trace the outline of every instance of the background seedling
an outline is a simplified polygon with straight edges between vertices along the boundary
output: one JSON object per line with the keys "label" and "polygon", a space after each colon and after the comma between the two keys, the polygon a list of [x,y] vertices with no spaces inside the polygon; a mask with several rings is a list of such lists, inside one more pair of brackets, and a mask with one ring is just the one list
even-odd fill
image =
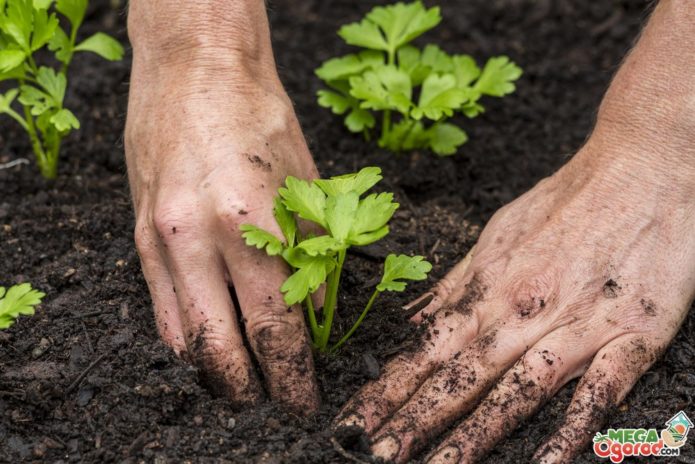
{"label": "background seedling", "polygon": [[30,283],[25,283],[13,286],[8,289],[0,286],[0,329],[6,329],[11,326],[20,315],[33,315],[35,311],[35,306],[40,303],[45,294],[33,289]]}
{"label": "background seedling", "polygon": [[[77,32],[83,21],[89,0],[14,0],[0,0],[0,81],[13,81],[17,86],[0,95],[0,111],[15,120],[28,134],[41,174],[47,178],[55,178],[62,140],[74,129],[79,129],[80,123],[73,113],[63,105],[67,86],[67,70],[76,52],[93,52],[108,60],[120,60],[124,52],[123,47],[113,38],[100,31],[77,44]],[[46,47],[53,53],[58,66],[38,65],[36,55]],[[64,17],[69,27],[64,30],[54,10]]]}
{"label": "background seedling", "polygon": [[438,6],[427,9],[418,1],[410,4],[401,3],[372,9],[362,21],[343,26],[338,33],[348,44],[364,48],[361,52],[327,60],[315,73],[331,88],[318,91],[318,104],[344,116],[344,123],[350,131],[364,134],[368,140],[377,122],[375,112],[382,112],[381,133],[378,142],[380,146],[394,152],[427,147],[439,155],[452,155],[469,137],[460,127],[446,121],[459,112],[472,119],[485,110],[480,101],[482,95],[501,97],[516,90],[514,83],[522,74],[522,70],[505,56],[491,57],[481,70],[469,55],[449,55],[436,45],[426,45],[423,50],[410,45],[413,40],[439,24],[442,18]]}
{"label": "background seedling", "polygon": [[[432,266],[421,256],[390,255],[385,259],[383,276],[362,312],[351,328],[329,350],[329,340],[337,304],[340,279],[347,251],[352,246],[362,246],[370,244],[389,234],[388,222],[399,205],[393,201],[393,193],[375,193],[362,197],[366,192],[382,179],[381,170],[375,167],[367,167],[357,173],[309,182],[289,176],[275,201],[274,216],[284,236],[284,241],[274,235],[251,224],[245,224],[241,226],[247,245],[263,249],[271,256],[280,256],[291,266],[292,274],[281,287],[287,305],[301,303],[305,305],[314,346],[319,352],[335,351],[355,332],[382,292],[389,291],[399,292],[405,290],[408,280],[424,280]],[[318,236],[301,234],[297,222],[297,217],[320,226],[326,233]],[[325,282],[326,293],[320,322],[313,304],[312,296]]]}

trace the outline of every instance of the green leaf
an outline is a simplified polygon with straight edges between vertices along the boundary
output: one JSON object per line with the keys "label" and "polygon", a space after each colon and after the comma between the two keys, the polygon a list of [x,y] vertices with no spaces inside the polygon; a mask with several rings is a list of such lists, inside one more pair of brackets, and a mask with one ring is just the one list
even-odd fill
{"label": "green leaf", "polygon": [[40,303],[45,294],[33,289],[29,283],[19,284],[8,289],[7,291],[5,287],[0,287],[0,329],[5,329],[11,326],[20,315],[33,315],[35,311],[35,306]]}
{"label": "green leaf", "polygon": [[306,252],[306,254],[312,257],[319,255],[329,255],[338,250],[345,249],[345,245],[330,235],[323,235],[321,236],[315,237],[304,240],[298,244],[296,248],[298,248]]}
{"label": "green leaf", "polygon": [[376,124],[376,121],[373,115],[367,110],[359,108],[353,108],[345,119],[344,121],[346,126],[351,132],[356,133],[363,132],[364,130],[374,128]]}
{"label": "green leaf", "polygon": [[506,56],[491,57],[486,64],[477,82],[475,83],[474,88],[483,94],[498,97],[514,92],[515,88],[514,82],[522,75],[522,70]]}
{"label": "green leaf", "polygon": [[57,73],[54,69],[47,67],[40,67],[37,74],[37,81],[43,88],[54,100],[57,106],[63,105],[62,104],[65,94],[67,82],[66,77],[63,73]]}
{"label": "green leaf", "polygon": [[359,202],[359,194],[353,191],[349,191],[335,195],[329,195],[327,200],[325,214],[328,230],[335,240],[342,243],[346,240],[351,230]]}
{"label": "green leaf", "polygon": [[24,61],[26,57],[26,53],[21,50],[17,50],[9,49],[7,50],[0,50],[0,73],[5,73],[13,70],[21,65]]}
{"label": "green leaf", "polygon": [[46,10],[52,5],[53,1],[54,0],[33,0],[33,6],[35,10],[41,9]]}
{"label": "green leaf", "polygon": [[467,55],[455,55],[452,59],[452,71],[456,79],[458,88],[466,88],[476,79],[480,76],[481,72],[474,59]]}
{"label": "green leaf", "polygon": [[333,271],[336,265],[335,260],[329,257],[323,256],[316,256],[297,269],[282,285],[281,290],[284,294],[284,300],[286,304],[291,305],[302,302],[308,295],[315,292],[326,280],[328,274]]}
{"label": "green leaf", "polygon": [[426,279],[428,273],[432,268],[431,264],[424,260],[423,256],[415,256],[411,257],[404,255],[394,255],[392,254],[387,256],[384,268],[384,274],[380,283],[376,289],[381,292],[386,291],[403,291],[406,287],[407,283],[401,280],[412,280],[417,281]]}
{"label": "green leaf", "polygon": [[419,0],[410,4],[398,3],[392,5],[375,7],[367,14],[365,19],[359,23],[355,23],[341,28],[339,35],[345,39],[348,44],[395,53],[398,48],[408,43],[437,25],[441,20],[440,10],[437,6],[427,10]]}
{"label": "green leaf", "polygon": [[293,247],[295,243],[297,230],[297,224],[293,213],[288,210],[283,203],[279,196],[274,199],[274,207],[273,211],[275,219],[284,235],[286,242],[289,247]]}
{"label": "green leaf", "polygon": [[468,140],[467,134],[461,129],[453,124],[445,123],[439,123],[434,125],[427,131],[430,139],[430,147],[433,152],[441,156],[446,156],[455,154],[458,148]]}
{"label": "green leaf", "polygon": [[48,44],[48,48],[55,53],[57,59],[61,62],[67,64],[71,61],[73,54],[73,48],[70,39],[62,28],[58,27]]}
{"label": "green leaf", "polygon": [[242,236],[248,246],[254,246],[258,249],[264,249],[269,256],[275,256],[281,254],[283,251],[284,247],[281,241],[271,233],[250,224],[242,224],[239,229],[243,232]]}
{"label": "green leaf", "polygon": [[55,14],[51,14],[49,15],[45,9],[34,10],[34,19],[33,32],[31,40],[31,50],[35,51],[39,49],[49,42],[54,35],[58,27],[59,22]]}
{"label": "green leaf", "polygon": [[334,196],[349,192],[354,192],[360,196],[371,188],[383,178],[381,175],[381,169],[377,167],[365,167],[358,172],[354,173],[331,177],[330,179],[318,179],[313,182],[324,192],[330,196]]}
{"label": "green leaf", "polygon": [[53,115],[49,119],[50,123],[60,132],[64,132],[68,131],[72,129],[80,129],[80,122],[70,110],[63,108],[58,111]]}
{"label": "green leaf", "polygon": [[13,0],[7,4],[5,16],[0,16],[0,30],[6,34],[8,38],[11,38],[20,48],[26,52],[30,52],[30,39],[33,26],[34,10],[31,0]]}
{"label": "green leaf", "polygon": [[384,110],[396,110],[406,115],[411,105],[412,87],[409,74],[393,66],[383,66],[371,71],[366,71],[363,75],[350,78],[351,89],[350,94],[356,98],[362,100],[361,107],[365,109]]}
{"label": "green leaf", "polygon": [[439,74],[433,73],[428,76],[423,83],[418,106],[412,109],[411,115],[414,119],[419,120],[425,117],[432,120],[437,121],[445,117],[451,117],[454,111],[460,107],[467,99],[465,92],[457,87],[456,80],[453,74]]}
{"label": "green leaf", "polygon": [[341,57],[330,59],[325,62],[315,71],[318,77],[327,82],[347,79],[352,76],[360,74],[364,71],[384,64],[385,59],[383,53],[372,50],[366,50],[356,54],[352,54]]}
{"label": "green leaf", "polygon": [[442,73],[449,73],[453,71],[454,66],[452,57],[438,46],[430,44],[426,46],[422,52],[421,59],[421,63],[429,68],[431,72]]}
{"label": "green leaf", "polygon": [[45,92],[30,85],[21,85],[20,90],[19,101],[24,105],[30,107],[31,114],[34,116],[39,116],[51,109],[56,107],[56,104],[53,98]]}
{"label": "green leaf", "polygon": [[356,101],[354,98],[345,96],[333,91],[322,89],[317,92],[319,105],[325,108],[329,108],[335,114],[343,115],[353,105],[352,101]]}
{"label": "green leaf", "polygon": [[326,196],[324,192],[314,183],[309,183],[303,180],[298,179],[292,176],[288,176],[286,180],[286,187],[278,189],[286,208],[290,211],[296,212],[302,218],[314,222],[325,228],[326,226],[325,218]]}
{"label": "green leaf", "polygon": [[95,53],[104,58],[110,61],[117,61],[122,59],[124,54],[124,50],[121,44],[109,35],[101,32],[97,32],[76,46],[75,46],[74,51],[87,51]]}
{"label": "green leaf", "polygon": [[415,46],[407,45],[398,50],[397,56],[398,58],[398,67],[409,75],[413,86],[419,86],[429,74],[432,70],[421,62],[421,52]]}
{"label": "green leaf", "polygon": [[343,114],[350,108],[349,114],[345,117],[345,124],[351,132],[361,132],[369,128],[373,128],[376,123],[374,116],[367,110],[360,108],[360,102],[352,96],[329,90],[318,90],[318,102],[320,106],[330,108],[334,114]]}
{"label": "green leaf", "polygon": [[11,89],[4,94],[0,94],[0,113],[8,111],[10,109],[13,102],[19,93],[19,89]]}
{"label": "green leaf", "polygon": [[56,0],[56,9],[62,14],[69,19],[73,29],[74,30],[79,28],[84,18],[88,4],[88,0]]}
{"label": "green leaf", "polygon": [[379,194],[371,194],[360,201],[355,216],[350,233],[350,240],[366,233],[380,229],[387,224],[400,204],[393,202],[393,193],[381,193]]}
{"label": "green leaf", "polygon": [[392,126],[391,131],[387,132],[384,136],[379,139],[379,146],[395,152],[427,147],[429,144],[429,136],[421,121],[403,119]]}
{"label": "green leaf", "polygon": [[389,232],[389,226],[385,226],[381,228],[372,232],[368,232],[360,235],[351,236],[350,241],[351,245],[361,246],[365,246],[375,242],[381,239],[386,236]]}

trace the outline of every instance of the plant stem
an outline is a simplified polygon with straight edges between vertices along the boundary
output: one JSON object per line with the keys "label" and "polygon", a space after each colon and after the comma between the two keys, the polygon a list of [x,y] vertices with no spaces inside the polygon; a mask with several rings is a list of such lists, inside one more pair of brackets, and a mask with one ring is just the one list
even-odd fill
{"label": "plant stem", "polygon": [[[383,115],[382,122],[382,128],[381,139],[382,141],[386,139],[387,135],[389,135],[391,131],[391,110],[385,110]],[[388,53],[388,62],[387,60],[388,65],[395,65],[395,50],[389,50]]]}
{"label": "plant stem", "polygon": [[32,146],[34,152],[40,169],[43,175],[48,178],[47,174],[48,160],[44,149],[35,127],[33,117],[28,107],[24,106],[25,121],[27,126],[26,129],[29,135]]}
{"label": "plant stem", "polygon": [[24,129],[28,131],[28,126],[26,121],[16,112],[11,108],[9,108],[3,112],[7,114],[18,122]]}
{"label": "plant stem", "polygon": [[307,309],[308,317],[310,325],[312,336],[312,340],[316,340],[319,334],[319,329],[316,318],[315,310],[312,299],[312,295],[307,295],[305,302]]}
{"label": "plant stem", "polygon": [[318,351],[325,352],[327,347],[331,331],[337,300],[337,295],[339,288],[340,277],[346,254],[346,250],[340,250],[338,254],[338,262],[336,267],[328,279],[326,297],[324,305],[324,315],[321,332],[317,344]]}
{"label": "plant stem", "polygon": [[357,320],[349,331],[329,350],[330,354],[334,352],[349,339],[360,325],[373,305],[376,299],[381,292],[375,289],[367,304]]}

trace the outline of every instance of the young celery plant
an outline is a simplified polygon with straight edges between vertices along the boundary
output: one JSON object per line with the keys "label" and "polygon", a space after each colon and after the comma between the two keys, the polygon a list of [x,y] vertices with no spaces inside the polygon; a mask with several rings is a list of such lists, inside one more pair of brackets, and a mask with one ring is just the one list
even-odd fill
{"label": "young celery plant", "polygon": [[[388,222],[399,205],[393,201],[393,193],[372,194],[362,197],[371,188],[382,179],[381,170],[375,167],[367,167],[357,173],[308,182],[289,176],[275,201],[274,215],[284,237],[284,242],[272,234],[251,224],[245,224],[241,226],[247,245],[263,249],[271,256],[281,256],[291,267],[292,273],[280,289],[284,294],[284,303],[291,305],[302,303],[306,308],[314,348],[321,352],[334,352],[348,340],[364,320],[380,293],[387,291],[404,291],[407,280],[424,280],[432,266],[420,256],[390,255],[386,258],[383,277],[360,315],[351,328],[333,346],[329,345],[338,298],[341,275],[348,250],[351,246],[362,246],[370,244],[386,236],[389,231]],[[327,234],[301,236],[297,224],[297,218],[315,223],[324,230]],[[312,296],[324,282],[326,286],[325,300],[319,319],[313,305]]]}

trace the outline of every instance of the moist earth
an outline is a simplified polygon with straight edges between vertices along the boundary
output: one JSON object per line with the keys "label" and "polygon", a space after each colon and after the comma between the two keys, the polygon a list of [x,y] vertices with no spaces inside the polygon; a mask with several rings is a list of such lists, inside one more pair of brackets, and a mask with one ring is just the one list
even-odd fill
{"label": "moist earth", "polygon": [[[636,38],[652,2],[620,0],[585,2],[541,0],[440,0],[445,20],[421,41],[439,43],[449,52],[467,52],[479,59],[505,53],[525,69],[515,94],[501,100],[486,100],[488,111],[476,120],[459,120],[472,138],[455,157],[439,158],[423,151],[391,156],[347,132],[338,119],[316,105],[315,93],[321,85],[311,72],[324,60],[350,50],[335,33],[341,24],[355,20],[378,1],[318,0],[268,1],[278,66],[323,176],[352,172],[366,165],[382,166],[385,176],[383,188],[394,191],[401,206],[393,222],[391,234],[381,243],[350,253],[342,283],[338,331],[347,329],[364,304],[383,257],[390,252],[423,254],[436,265],[428,281],[410,285],[406,293],[383,298],[339,356],[316,359],[323,404],[320,413],[311,419],[297,418],[267,403],[253,410],[236,411],[229,400],[214,397],[201,383],[199,372],[180,360],[158,340],[147,291],[132,240],[133,219],[124,164],[122,137],[127,103],[130,54],[122,63],[109,63],[86,54],[75,58],[67,104],[80,118],[83,127],[65,142],[58,178],[53,182],[42,181],[32,163],[0,171],[0,282],[6,285],[28,280],[48,294],[35,317],[23,317],[12,329],[0,333],[0,462],[135,462],[342,463],[350,459],[337,451],[326,432],[330,420],[353,392],[376,375],[386,359],[409,343],[415,333],[400,306],[429,287],[467,253],[493,212],[560,167],[590,133],[598,103],[620,61]],[[609,417],[612,427],[660,427],[680,409],[691,412],[695,390],[695,317],[692,310],[672,345],[639,382],[623,404]],[[571,383],[484,459],[488,463],[527,463],[536,448],[561,421],[576,382]],[[127,43],[123,0],[93,1],[82,34],[105,30]],[[0,163],[31,155],[25,136],[9,118],[0,118]],[[687,444],[677,462],[695,463],[692,445]],[[589,449],[577,461],[596,462]]]}

